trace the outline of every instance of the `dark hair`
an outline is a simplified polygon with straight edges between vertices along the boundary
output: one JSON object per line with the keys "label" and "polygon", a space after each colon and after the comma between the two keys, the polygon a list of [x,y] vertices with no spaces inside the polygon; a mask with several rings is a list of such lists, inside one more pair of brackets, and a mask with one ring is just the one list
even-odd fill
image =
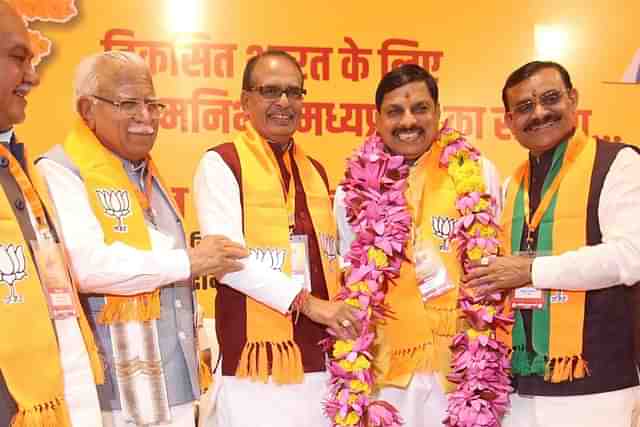
{"label": "dark hair", "polygon": [[505,111],[509,111],[509,108],[507,100],[507,90],[515,86],[528,79],[535,74],[543,69],[552,68],[558,71],[567,90],[573,89],[571,78],[567,70],[563,66],[558,63],[550,61],[532,61],[520,67],[509,75],[502,90],[502,100],[504,105]]}
{"label": "dark hair", "polygon": [[377,110],[380,111],[384,96],[388,93],[400,87],[410,83],[423,81],[426,85],[431,96],[435,104],[438,104],[438,87],[435,79],[427,70],[416,64],[404,64],[399,67],[392,70],[383,76],[376,90],[375,101]]}
{"label": "dark hair", "polygon": [[291,63],[295,65],[299,72],[303,87],[304,85],[304,73],[298,61],[290,54],[284,51],[283,50],[272,50],[267,50],[249,59],[245,66],[242,81],[242,90],[250,90],[252,87],[252,77],[253,71],[259,60],[269,57],[280,57],[288,59]]}

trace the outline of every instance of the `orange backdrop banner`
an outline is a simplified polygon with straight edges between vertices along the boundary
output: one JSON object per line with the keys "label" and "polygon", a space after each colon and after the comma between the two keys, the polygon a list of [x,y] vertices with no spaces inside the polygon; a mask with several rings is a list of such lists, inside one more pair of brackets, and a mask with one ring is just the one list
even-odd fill
{"label": "orange backdrop banner", "polygon": [[[637,144],[640,139],[640,128],[634,124],[640,92],[640,30],[633,18],[640,15],[640,2],[597,0],[586,5],[582,2],[525,1],[516,3],[500,0],[453,8],[448,3],[411,0],[378,6],[365,0],[329,1],[313,6],[308,2],[237,0],[150,0],[99,2],[67,0],[10,0],[24,15],[37,48],[41,86],[29,96],[28,119],[17,131],[36,155],[61,142],[73,124],[72,87],[74,68],[83,57],[102,50],[129,50],[143,55],[153,74],[157,94],[170,105],[162,120],[154,155],[185,215],[191,245],[199,240],[191,196],[191,182],[197,163],[207,148],[231,139],[245,124],[239,101],[242,73],[246,59],[270,47],[283,49],[295,56],[305,70],[307,94],[297,140],[327,167],[333,189],[342,177],[346,157],[375,127],[374,91],[382,75],[399,64],[411,62],[424,66],[439,79],[442,116],[465,133],[495,163],[504,177],[526,156],[505,126],[500,91],[508,74],[523,63],[536,59],[555,60],[567,67],[579,92],[578,126],[590,134]],[[212,298],[204,298],[207,312],[212,313]],[[205,278],[197,279],[199,285],[211,282]]]}

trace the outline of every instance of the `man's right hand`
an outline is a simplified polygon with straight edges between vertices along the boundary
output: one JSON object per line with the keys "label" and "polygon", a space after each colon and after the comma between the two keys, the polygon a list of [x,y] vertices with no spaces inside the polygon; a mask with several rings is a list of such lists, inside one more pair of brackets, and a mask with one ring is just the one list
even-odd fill
{"label": "man's right hand", "polygon": [[218,279],[222,278],[225,274],[242,270],[243,264],[238,260],[249,256],[249,251],[241,245],[232,241],[224,236],[216,235],[210,236],[205,236],[195,248],[189,248],[188,252],[191,268],[191,273],[192,277],[208,274],[214,275]]}
{"label": "man's right hand", "polygon": [[360,329],[360,323],[356,316],[356,308],[341,301],[328,301],[309,295],[302,308],[302,313],[315,322],[328,326],[340,339],[354,339],[358,336]]}

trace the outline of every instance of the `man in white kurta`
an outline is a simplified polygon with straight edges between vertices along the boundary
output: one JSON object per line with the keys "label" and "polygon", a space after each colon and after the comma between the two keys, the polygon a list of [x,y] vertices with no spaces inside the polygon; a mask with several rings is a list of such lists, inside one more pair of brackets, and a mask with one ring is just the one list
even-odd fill
{"label": "man in white kurta", "polygon": [[[160,424],[181,427],[195,426],[194,402],[199,396],[198,358],[194,327],[195,304],[189,279],[193,276],[207,273],[220,274],[241,269],[237,259],[247,255],[246,250],[222,237],[214,236],[203,239],[198,248],[186,249],[181,219],[165,186],[152,168],[149,153],[154,143],[163,106],[156,100],[150,74],[144,61],[134,53],[106,52],[85,59],[78,68],[75,93],[79,118],[72,135],[84,135],[86,144],[95,144],[96,156],[106,146],[108,158],[114,158],[116,166],[133,187],[132,193],[145,195],[148,204],[144,210],[144,231],[149,235],[150,249],[143,249],[118,240],[107,242],[104,229],[90,200],[87,179],[69,144],[54,147],[36,164],[44,178],[55,207],[59,225],[83,299],[83,303],[99,339],[98,344],[105,360],[108,382],[99,389],[104,425],[117,427],[139,423],[143,417],[162,420],[142,423],[146,425]],[[150,322],[123,321],[111,326],[100,323],[96,307],[112,296],[130,298],[158,291],[160,317]],[[129,362],[125,357],[138,351],[144,357],[151,350],[159,356],[160,375],[143,369],[132,377],[117,368],[118,363]],[[120,336],[115,328],[127,327],[126,335],[136,333],[136,324],[142,324],[143,334],[141,338],[153,343],[155,349],[137,349],[135,340],[127,339],[125,348],[116,348],[112,341]],[[152,379],[146,388],[158,393],[152,396],[141,393],[133,382],[148,375]],[[143,202],[133,194],[128,194],[130,203]],[[135,358],[129,365],[138,370]],[[170,413],[158,403],[162,399]],[[148,339],[147,330],[155,334]]]}

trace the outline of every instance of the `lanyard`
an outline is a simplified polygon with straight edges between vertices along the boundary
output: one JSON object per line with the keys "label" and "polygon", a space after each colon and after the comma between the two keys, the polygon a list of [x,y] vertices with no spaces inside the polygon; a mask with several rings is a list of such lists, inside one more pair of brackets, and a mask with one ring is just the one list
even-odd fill
{"label": "lanyard", "polygon": [[[153,182],[154,176],[157,176],[157,171],[155,165],[152,161],[150,157],[145,160],[147,164],[146,173],[144,177],[143,192],[138,187],[134,185],[134,190],[138,201],[143,211],[148,215],[151,220],[153,220],[151,205],[152,196]],[[144,170],[142,172],[144,175]]]}
{"label": "lanyard", "polygon": [[[527,162],[523,172],[521,184],[524,188],[523,200],[524,218],[527,229],[527,235],[526,239],[528,252],[533,252],[533,247],[534,235],[559,188],[562,181],[575,162],[576,159],[583,149],[587,141],[583,138],[569,141],[569,145],[565,154],[562,165],[560,169],[548,187],[540,203],[531,217],[530,208],[529,190],[530,174],[530,162]],[[554,159],[556,162],[560,159]],[[554,165],[552,164],[551,170]]]}
{"label": "lanyard", "polygon": [[[275,158],[276,152],[272,152],[275,163],[274,167],[283,188],[283,195],[287,211],[289,234],[292,235],[295,228],[295,202],[296,194],[295,181],[293,173],[293,151],[296,147],[292,144],[283,154],[283,162],[289,177],[288,187],[280,170],[277,159]],[[287,189],[287,193],[284,195],[284,189]]]}
{"label": "lanyard", "polygon": [[15,180],[21,192],[25,198],[30,209],[36,220],[39,234],[42,236],[50,236],[50,232],[44,208],[36,191],[20,164],[9,151],[9,150],[0,143],[0,155],[4,156],[8,160],[10,173]]}

